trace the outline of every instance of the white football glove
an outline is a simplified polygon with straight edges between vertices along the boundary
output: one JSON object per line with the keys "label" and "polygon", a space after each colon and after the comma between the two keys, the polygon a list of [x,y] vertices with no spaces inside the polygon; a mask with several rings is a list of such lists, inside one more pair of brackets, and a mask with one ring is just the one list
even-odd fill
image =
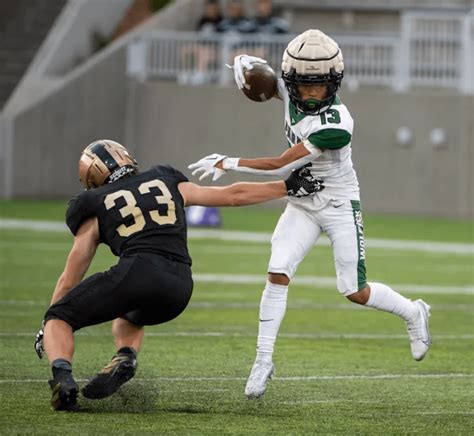
{"label": "white football glove", "polygon": [[243,89],[246,83],[245,78],[245,74],[244,76],[245,71],[253,69],[253,63],[261,63],[266,64],[267,62],[266,60],[256,57],[243,54],[244,55],[239,55],[234,58],[234,63],[233,67],[234,73],[234,78],[237,85],[239,89]]}
{"label": "white football glove", "polygon": [[227,171],[216,167],[215,165],[226,158],[226,156],[215,153],[212,154],[207,156],[194,163],[188,165],[188,169],[193,170],[192,175],[196,176],[201,173],[199,180],[202,180],[212,174],[212,181],[216,181],[218,179]]}

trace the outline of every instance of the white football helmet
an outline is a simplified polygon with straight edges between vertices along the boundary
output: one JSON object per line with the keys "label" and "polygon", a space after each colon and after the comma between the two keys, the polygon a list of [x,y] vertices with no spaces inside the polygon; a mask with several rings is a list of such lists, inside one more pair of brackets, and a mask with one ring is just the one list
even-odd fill
{"label": "white football helmet", "polygon": [[[342,82],[344,66],[342,52],[335,41],[319,30],[311,29],[299,35],[290,42],[285,50],[282,60],[282,77],[289,93],[290,100],[299,111],[308,115],[318,114],[329,108],[335,99],[336,93]],[[298,91],[298,85],[328,85],[327,96],[322,100],[311,99],[303,100]]]}

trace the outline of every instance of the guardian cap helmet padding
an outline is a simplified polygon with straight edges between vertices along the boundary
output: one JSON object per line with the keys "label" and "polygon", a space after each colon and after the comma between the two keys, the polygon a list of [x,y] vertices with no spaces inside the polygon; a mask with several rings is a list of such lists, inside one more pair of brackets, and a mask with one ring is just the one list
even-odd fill
{"label": "guardian cap helmet padding", "polygon": [[[341,85],[344,67],[342,53],[335,41],[319,30],[310,29],[299,35],[290,42],[285,50],[282,60],[282,76],[288,91],[290,100],[299,111],[307,115],[315,115],[329,108],[334,101],[337,91]],[[303,100],[298,91],[298,85],[327,85],[327,93],[324,99],[320,100],[313,99]]]}
{"label": "guardian cap helmet padding", "polygon": [[87,146],[82,153],[79,162],[79,174],[80,180],[87,189],[95,188],[115,181],[125,176],[132,174],[138,170],[137,162],[131,157],[127,149],[117,142],[106,139],[95,141]]}

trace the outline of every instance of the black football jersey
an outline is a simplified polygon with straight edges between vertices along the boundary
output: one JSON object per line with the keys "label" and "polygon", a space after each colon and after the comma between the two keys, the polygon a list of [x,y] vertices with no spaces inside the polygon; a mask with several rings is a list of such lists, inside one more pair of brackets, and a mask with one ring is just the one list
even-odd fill
{"label": "black football jersey", "polygon": [[157,165],[146,171],[91,190],[82,192],[71,200],[66,215],[66,223],[75,236],[83,221],[92,216],[98,217],[100,241],[108,245],[115,255],[122,256],[139,252],[152,252],[191,265],[191,260],[187,247],[187,229],[183,199],[176,185],[189,180],[182,173],[167,165]]}

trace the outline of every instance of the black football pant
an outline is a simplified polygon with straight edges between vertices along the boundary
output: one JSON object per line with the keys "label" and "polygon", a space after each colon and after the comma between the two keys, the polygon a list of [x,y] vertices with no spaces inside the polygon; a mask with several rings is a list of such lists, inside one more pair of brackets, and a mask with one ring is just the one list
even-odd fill
{"label": "black football pant", "polygon": [[74,331],[84,327],[98,324],[121,317],[139,326],[160,324],[171,320],[178,316],[186,307],[191,297],[193,285],[190,266],[186,264],[167,259],[157,254],[145,253],[138,253],[121,258],[117,264],[105,272],[94,274],[81,282],[71,290],[60,300],[48,309],[45,316],[45,320],[54,319],[60,319],[68,323]]}

